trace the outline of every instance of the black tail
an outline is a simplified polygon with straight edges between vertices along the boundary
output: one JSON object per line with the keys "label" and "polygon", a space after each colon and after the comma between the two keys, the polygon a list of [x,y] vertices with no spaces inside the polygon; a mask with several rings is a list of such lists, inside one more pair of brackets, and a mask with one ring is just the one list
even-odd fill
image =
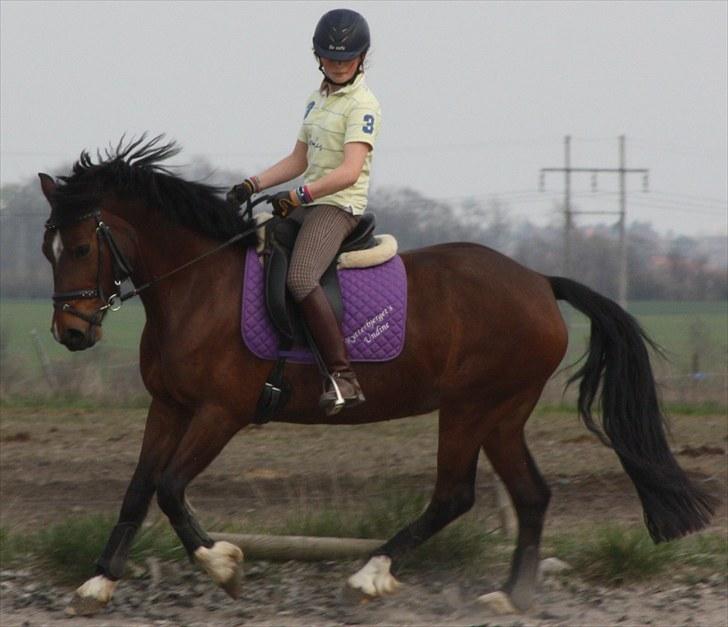
{"label": "black tail", "polygon": [[[636,320],[617,304],[583,285],[565,278],[549,277],[556,298],[567,302],[591,319],[591,336],[587,359],[583,366],[568,382],[580,379],[578,408],[585,425],[616,452],[625,470],[635,485],[643,506],[646,525],[654,542],[670,540],[701,529],[709,523],[715,500],[692,484],[673,456],[668,446],[647,347],[651,342]],[[592,407],[598,395],[601,408],[602,431],[594,422]]]}

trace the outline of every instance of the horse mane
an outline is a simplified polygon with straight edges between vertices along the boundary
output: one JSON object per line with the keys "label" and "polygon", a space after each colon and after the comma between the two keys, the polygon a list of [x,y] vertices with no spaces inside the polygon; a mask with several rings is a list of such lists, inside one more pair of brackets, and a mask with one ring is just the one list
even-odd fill
{"label": "horse mane", "polygon": [[[164,135],[159,135],[148,140],[145,133],[138,139],[132,139],[126,145],[124,136],[115,147],[111,146],[103,154],[98,150],[96,162],[85,149],[73,166],[70,176],[59,177],[54,199],[54,211],[60,219],[87,212],[99,203],[104,193],[113,192],[122,198],[142,200],[148,207],[159,210],[169,221],[216,240],[225,240],[252,226],[252,222],[241,217],[222,197],[223,188],[185,180],[171,172],[162,162],[178,154],[182,149],[173,141],[163,143]],[[255,241],[253,232],[249,245]]]}

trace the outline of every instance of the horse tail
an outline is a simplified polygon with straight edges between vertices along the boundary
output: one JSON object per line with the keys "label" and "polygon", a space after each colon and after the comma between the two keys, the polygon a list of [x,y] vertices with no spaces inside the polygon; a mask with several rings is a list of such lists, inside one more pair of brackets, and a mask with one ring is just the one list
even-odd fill
{"label": "horse tail", "polygon": [[[591,336],[585,363],[569,380],[567,385],[579,379],[578,411],[587,428],[598,436],[603,443],[613,448],[636,488],[643,507],[645,523],[652,538],[656,543],[677,538],[708,526],[716,500],[693,485],[670,451],[665,432],[665,421],[658,402],[656,388],[647,348],[656,346],[641,328],[638,322],[615,302],[572,280],[559,277],[548,277],[555,297],[567,302],[591,319]],[[601,410],[601,429],[595,422],[591,411],[596,399]]]}

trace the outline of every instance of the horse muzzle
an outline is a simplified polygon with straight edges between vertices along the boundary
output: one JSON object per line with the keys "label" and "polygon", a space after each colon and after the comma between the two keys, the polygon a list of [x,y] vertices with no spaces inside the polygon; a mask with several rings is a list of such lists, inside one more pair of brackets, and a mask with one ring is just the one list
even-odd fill
{"label": "horse muzzle", "polygon": [[59,341],[62,344],[71,351],[79,351],[87,349],[93,346],[96,342],[93,331],[86,333],[77,329],[71,328],[66,328],[60,336]]}

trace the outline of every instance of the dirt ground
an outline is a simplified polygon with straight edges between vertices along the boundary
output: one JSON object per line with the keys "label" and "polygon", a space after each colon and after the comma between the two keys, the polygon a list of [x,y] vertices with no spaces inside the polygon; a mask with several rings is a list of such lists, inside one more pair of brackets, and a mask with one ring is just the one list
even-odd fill
{"label": "dirt ground", "polygon": [[[160,582],[146,579],[123,581],[109,609],[94,620],[67,619],[61,612],[71,590],[40,581],[36,572],[4,571],[0,574],[2,601],[0,624],[137,625],[157,624],[284,625],[353,624],[463,625],[482,624],[517,625],[687,624],[728,625],[726,582],[721,576],[691,585],[665,581],[610,590],[563,578],[546,578],[533,608],[521,616],[494,617],[473,602],[478,596],[496,588],[508,574],[505,566],[500,566],[489,576],[476,581],[461,571],[408,573],[403,594],[351,608],[338,595],[346,577],[358,568],[358,563],[280,564],[252,562],[246,567],[245,591],[240,602],[229,601],[190,566],[173,568]],[[345,503],[379,494],[386,487],[429,491],[434,483],[436,451],[436,416],[432,415],[386,423],[346,427],[301,426],[277,424],[243,430],[189,489],[188,496],[211,531],[219,520],[245,527],[245,522],[286,515],[294,504]],[[116,513],[139,453],[145,412],[140,410],[24,408],[3,408],[0,423],[0,526],[7,531],[36,529],[76,513]],[[581,426],[574,414],[545,412],[531,418],[527,441],[553,493],[545,534],[612,522],[640,524],[640,504],[616,457]],[[723,500],[710,531],[728,532],[726,506],[728,426],[724,415],[682,416],[673,419],[671,443],[679,461],[694,480]],[[486,460],[481,457],[475,509],[493,510],[493,478]]]}

